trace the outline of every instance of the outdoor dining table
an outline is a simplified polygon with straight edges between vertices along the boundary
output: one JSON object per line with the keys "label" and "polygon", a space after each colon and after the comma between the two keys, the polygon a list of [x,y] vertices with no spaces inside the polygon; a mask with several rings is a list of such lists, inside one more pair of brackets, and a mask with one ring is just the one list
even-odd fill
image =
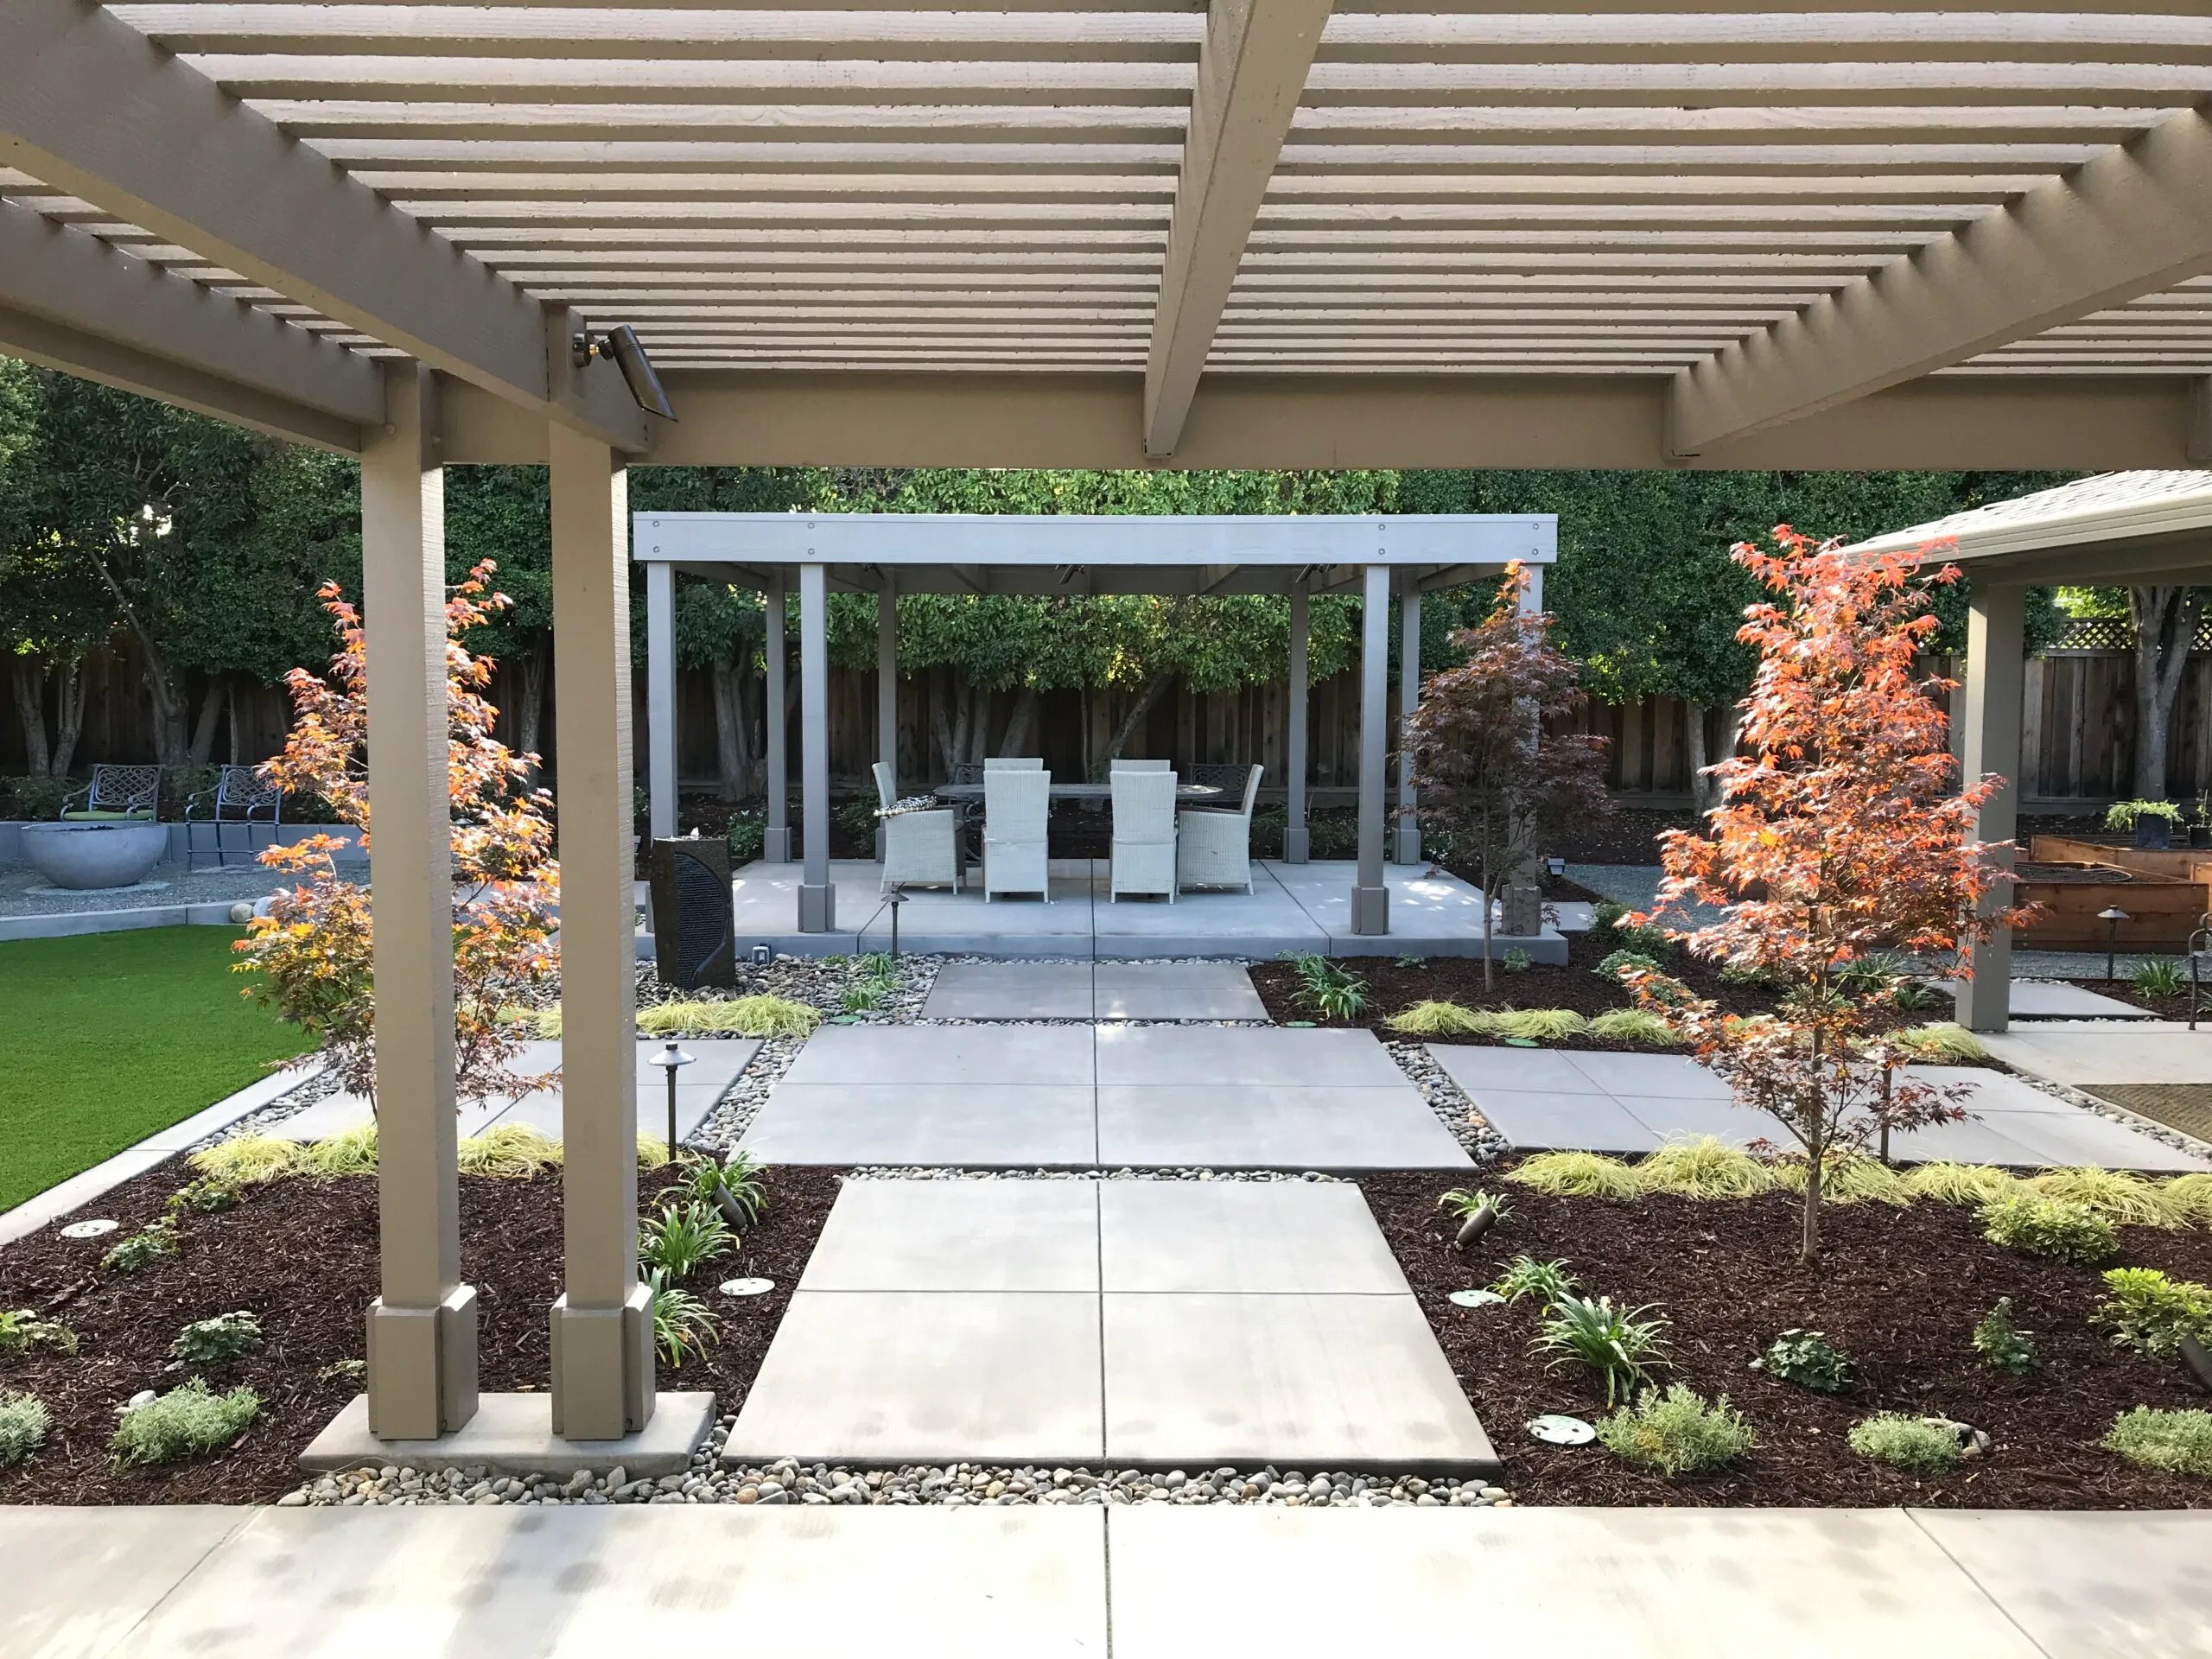
{"label": "outdoor dining table", "polygon": [[[1109,783],[1075,782],[1064,783],[1055,780],[1049,787],[1049,796],[1052,800],[1108,800],[1112,788]],[[982,800],[985,785],[979,783],[944,783],[934,787],[935,796],[950,802],[963,803]],[[1218,785],[1179,782],[1176,792],[1178,801],[1192,802],[1219,797],[1224,791]]]}

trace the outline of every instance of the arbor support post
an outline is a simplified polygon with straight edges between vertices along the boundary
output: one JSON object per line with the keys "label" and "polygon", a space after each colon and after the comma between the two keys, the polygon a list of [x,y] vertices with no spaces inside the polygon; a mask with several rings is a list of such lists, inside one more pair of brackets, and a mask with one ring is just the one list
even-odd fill
{"label": "arbor support post", "polygon": [[1421,839],[1419,824],[1412,815],[1415,801],[1412,760],[1407,742],[1412,717],[1419,704],[1421,691],[1421,595],[1418,588],[1410,588],[1400,598],[1401,658],[1397,819],[1395,835],[1395,862],[1404,866],[1421,863]]}
{"label": "arbor support post", "polygon": [[[888,567],[885,568],[877,599],[877,713],[879,733],[879,757],[893,780],[893,796],[897,798],[898,632],[895,582]],[[887,822],[878,818],[874,840],[875,856],[880,862],[887,856]]]}
{"label": "arbor support post", "polygon": [[[1532,938],[1540,934],[1543,925],[1541,896],[1538,867],[1539,849],[1530,845],[1508,876],[1500,903],[1500,932],[1514,938]],[[1543,567],[1523,565],[1522,569],[1526,580],[1520,596],[1519,611],[1526,618],[1543,613]],[[1537,741],[1537,715],[1530,711],[1530,742]],[[1516,824],[1516,833],[1526,827]]]}
{"label": "arbor support post", "polygon": [[461,1281],[456,1161],[455,1033],[446,651],[443,495],[435,378],[412,361],[386,367],[387,423],[367,436],[361,460],[364,644],[377,852],[372,969],[378,992],[373,1056],[378,1136],[380,1294],[367,1311],[367,1387],[371,1433],[381,1440],[429,1440],[459,1429],[476,1414],[478,1399],[475,1291]]}
{"label": "arbor support post", "polygon": [[677,834],[677,691],[673,569],[663,561],[645,565],[649,810],[651,834],[657,838],[669,838]]}
{"label": "arbor support post", "polygon": [[1289,595],[1288,696],[1286,769],[1287,809],[1283,859],[1288,864],[1306,864],[1310,855],[1310,838],[1306,818],[1309,677],[1310,596],[1303,577],[1294,584]]}
{"label": "arbor support post", "polygon": [[829,751],[827,697],[826,569],[821,563],[800,566],[800,666],[804,868],[798,894],[798,931],[809,934],[835,931],[835,891],[830,874]]}
{"label": "arbor support post", "polygon": [[[2024,650],[2024,588],[1976,581],[1969,597],[1963,778],[1968,782],[1994,772],[2005,781],[1980,810],[1974,830],[1976,840],[2011,842],[2017,833]],[[1960,1024],[1976,1032],[2004,1032],[2009,1024],[2012,942],[2010,929],[1999,927],[1988,939],[1969,947],[1970,977],[1957,987],[1956,1014]],[[1994,856],[2005,869],[2012,868],[2017,854],[2010,848]],[[2009,899],[2009,883],[1992,896],[1996,906]]]}
{"label": "arbor support post", "polygon": [[564,1293],[551,1308],[553,1433],[574,1440],[607,1440],[643,1429],[655,1409],[651,1290],[638,1279],[634,868],[626,472],[607,444],[549,423],[558,766],[556,789],[562,876],[561,969]]}
{"label": "arbor support post", "polygon": [[1357,936],[1378,936],[1389,933],[1389,893],[1385,871],[1386,753],[1388,745],[1387,671],[1390,600],[1390,568],[1373,563],[1363,569],[1361,728],[1357,819],[1357,865],[1351,906],[1351,931]]}
{"label": "arbor support post", "polygon": [[791,843],[788,817],[788,728],[785,612],[787,591],[780,580],[771,584],[764,596],[764,640],[766,751],[766,812],[762,859],[772,864],[791,861]]}

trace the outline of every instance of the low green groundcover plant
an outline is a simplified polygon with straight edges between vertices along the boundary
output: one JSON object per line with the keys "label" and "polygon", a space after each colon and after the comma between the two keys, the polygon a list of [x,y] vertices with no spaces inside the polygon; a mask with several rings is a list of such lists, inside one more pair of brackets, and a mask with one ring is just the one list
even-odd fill
{"label": "low green groundcover plant", "polygon": [[2035,1370],[2038,1362],[2032,1333],[2018,1326],[2014,1319],[2012,1300],[2002,1295],[1975,1326],[1972,1334],[1973,1346],[1987,1365],[2008,1376],[2024,1376]]}
{"label": "low green groundcover plant", "polygon": [[2158,1269],[2126,1267],[2108,1270],[2101,1276],[2110,1295],[2092,1313],[2091,1323],[2108,1333],[2114,1345],[2164,1358],[2178,1353],[2183,1338],[2192,1337],[2201,1343],[2212,1342],[2212,1287],[2191,1281],[2174,1280]]}
{"label": "low green groundcover plant", "polygon": [[0,1389],[0,1466],[26,1459],[45,1442],[50,1426],[50,1415],[45,1405],[34,1395],[20,1392]]}
{"label": "low green groundcover plant", "polygon": [[1790,1328],[1780,1332],[1751,1363],[1752,1368],[1780,1380],[1816,1393],[1836,1395],[1847,1392],[1853,1385],[1854,1373],[1851,1361],[1817,1330]]}
{"label": "low green groundcover plant", "polygon": [[1945,1426],[1903,1414],[1884,1412],[1855,1423],[1848,1432],[1847,1443],[1853,1452],[1915,1474],[1930,1475],[1946,1472],[1960,1463],[1961,1452],[1956,1431]]}
{"label": "low green groundcover plant", "polygon": [[181,1386],[123,1413],[111,1444],[118,1465],[153,1465],[209,1454],[232,1443],[257,1416],[263,1402],[251,1388],[238,1387],[219,1395],[211,1391],[204,1380],[195,1376]]}
{"label": "low green groundcover plant", "polygon": [[31,1309],[0,1311],[0,1359],[21,1355],[34,1346],[47,1346],[67,1356],[77,1352],[78,1338],[66,1325],[41,1318]]}
{"label": "low green groundcover plant", "polygon": [[1631,971],[1656,972],[1661,965],[1656,957],[1646,952],[1624,948],[1611,951],[1602,958],[1593,971],[1608,979],[1621,981]]}
{"label": "low green groundcover plant", "polygon": [[165,1216],[141,1231],[125,1237],[108,1250],[103,1257],[103,1264],[116,1272],[135,1274],[162,1259],[176,1255],[179,1249],[179,1236],[173,1218]]}
{"label": "low green groundcover plant", "polygon": [[2111,1259],[2117,1249],[2115,1231],[2111,1223],[2082,1204],[2030,1193],[2001,1198],[1984,1206],[1980,1213],[1987,1241],[2037,1256],[2078,1265],[2096,1266]]}
{"label": "low green groundcover plant", "polygon": [[172,1355],[181,1366],[206,1367],[221,1364],[259,1351],[263,1344],[263,1335],[257,1317],[251,1311],[240,1310],[186,1325],[172,1345]]}
{"label": "low green groundcover plant", "polygon": [[2170,1472],[2200,1477],[2212,1477],[2212,1410],[2158,1410],[2141,1406],[2117,1416],[2102,1445],[2133,1463]]}
{"label": "low green groundcover plant", "polygon": [[1740,1413],[1732,1410],[1725,1394],[1710,1405],[1687,1386],[1677,1382],[1664,1391],[1645,1389],[1633,1404],[1622,1407],[1595,1424],[1599,1441],[1627,1462],[1670,1476],[1706,1472],[1739,1460],[1753,1448],[1756,1438]]}

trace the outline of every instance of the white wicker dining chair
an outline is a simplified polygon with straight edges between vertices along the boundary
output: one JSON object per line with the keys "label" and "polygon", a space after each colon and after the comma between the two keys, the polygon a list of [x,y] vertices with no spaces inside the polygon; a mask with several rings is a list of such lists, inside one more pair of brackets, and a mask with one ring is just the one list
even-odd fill
{"label": "white wicker dining chair", "polygon": [[983,881],[986,902],[1000,893],[1035,893],[1050,900],[1047,841],[1051,774],[1039,767],[988,767],[984,777]]}
{"label": "white wicker dining chair", "polygon": [[1175,832],[1176,775],[1171,771],[1120,768],[1109,772],[1112,818],[1109,869],[1109,903],[1117,901],[1121,893],[1165,894],[1173,903],[1176,888]]}
{"label": "white wicker dining chair", "polygon": [[1235,808],[1186,808],[1179,814],[1177,845],[1178,885],[1183,888],[1243,887],[1248,893],[1254,890],[1249,855],[1251,814],[1264,768],[1257,764],[1248,767],[1240,804]]}
{"label": "white wicker dining chair", "polygon": [[985,774],[998,771],[1033,771],[1043,769],[1042,758],[1022,757],[987,757],[982,763]]}
{"label": "white wicker dining chair", "polygon": [[950,886],[955,893],[959,892],[961,872],[957,812],[951,808],[930,805],[925,797],[902,803],[894,798],[891,769],[880,761],[872,768],[879,795],[879,813],[885,827],[885,854],[880,891],[886,893],[905,887]]}
{"label": "white wicker dining chair", "polygon": [[1140,772],[1165,772],[1172,770],[1173,763],[1166,760],[1137,760],[1116,758],[1109,763],[1109,780],[1112,772],[1123,771]]}

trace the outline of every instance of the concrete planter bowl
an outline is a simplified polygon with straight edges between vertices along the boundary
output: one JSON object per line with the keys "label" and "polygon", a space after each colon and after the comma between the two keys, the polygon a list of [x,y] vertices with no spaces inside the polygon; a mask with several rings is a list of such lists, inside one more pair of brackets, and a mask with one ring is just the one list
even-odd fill
{"label": "concrete planter bowl", "polygon": [[151,821],[25,823],[21,832],[23,854],[29,863],[54,887],[72,890],[92,890],[131,887],[143,880],[163,855],[168,847],[168,827]]}

